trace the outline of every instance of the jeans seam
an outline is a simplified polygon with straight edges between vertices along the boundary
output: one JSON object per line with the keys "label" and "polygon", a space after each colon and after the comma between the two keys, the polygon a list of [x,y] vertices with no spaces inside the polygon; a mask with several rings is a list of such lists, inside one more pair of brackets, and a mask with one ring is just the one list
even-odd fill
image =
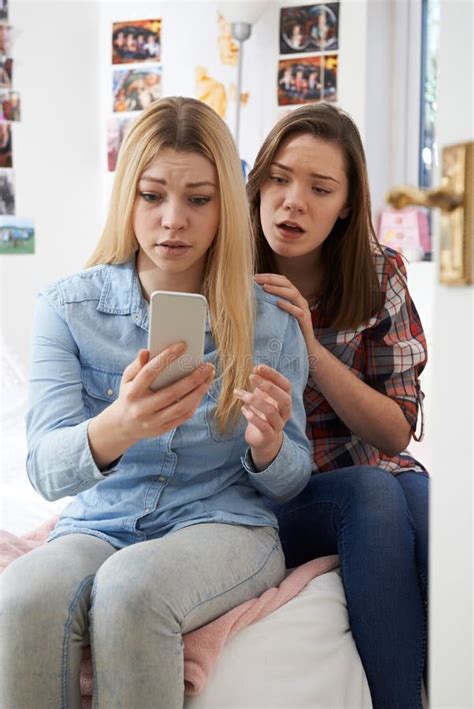
{"label": "jeans seam", "polygon": [[273,545],[264,561],[258,569],[253,573],[227,589],[204,600],[189,609],[187,613],[183,616],[183,620],[179,631],[182,632],[182,628],[186,619],[191,613],[207,603],[211,602],[237,588],[241,585],[249,581],[262,571],[269,561],[272,555],[276,549],[281,548],[280,542],[276,541]]}
{"label": "jeans seam", "polygon": [[[422,695],[423,677],[423,673],[425,661],[427,645],[427,615],[425,614],[423,626],[421,647],[421,651],[419,667],[418,678],[418,688],[420,699],[420,709],[423,709]],[[425,608],[423,608],[424,613],[426,613]]]}
{"label": "jeans seam", "polygon": [[63,643],[62,664],[62,686],[61,709],[67,709],[68,703],[68,697],[69,675],[67,667],[69,659],[69,645],[71,626],[74,619],[74,614],[78,604],[83,595],[84,590],[88,585],[92,585],[94,577],[93,575],[84,578],[78,588],[69,606],[68,613],[68,618],[65,625],[65,631]]}
{"label": "jeans seam", "polygon": [[93,701],[95,709],[98,709],[99,705],[99,689],[97,677],[94,648],[94,624],[93,620],[94,616],[94,608],[96,593],[96,584],[94,583],[91,594],[91,599],[89,615],[89,622],[90,644],[91,656],[92,678],[92,691]]}

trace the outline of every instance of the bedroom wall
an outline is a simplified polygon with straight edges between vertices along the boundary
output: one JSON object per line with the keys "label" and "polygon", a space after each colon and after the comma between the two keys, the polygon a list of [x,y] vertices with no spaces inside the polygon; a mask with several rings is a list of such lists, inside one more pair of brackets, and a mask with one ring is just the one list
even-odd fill
{"label": "bedroom wall", "polygon": [[13,163],[15,174],[17,215],[33,218],[36,226],[36,253],[32,255],[17,255],[0,256],[2,336],[24,364],[27,360],[32,305],[38,288],[61,275],[76,270],[84,261],[100,228],[101,183],[100,178],[100,148],[98,131],[99,89],[97,78],[99,35],[96,7],[90,3],[18,2],[10,2],[9,20],[14,29],[13,59],[13,86],[20,92],[22,120],[13,126]]}

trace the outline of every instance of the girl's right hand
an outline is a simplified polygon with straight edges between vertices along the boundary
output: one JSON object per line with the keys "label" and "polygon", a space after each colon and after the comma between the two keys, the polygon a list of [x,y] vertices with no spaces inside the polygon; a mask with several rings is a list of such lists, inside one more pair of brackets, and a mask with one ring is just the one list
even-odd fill
{"label": "girl's right hand", "polygon": [[214,366],[209,363],[202,363],[190,374],[175,383],[156,392],[150,389],[158,374],[185,351],[185,343],[179,343],[164,350],[149,362],[149,350],[140,350],[136,358],[124,371],[121,382],[118,399],[90,421],[87,431],[91,453],[99,469],[104,469],[121,456],[129,448],[142,439],[159,436],[180,425],[193,416],[202,398],[207,391],[214,377]]}
{"label": "girl's right hand", "polygon": [[178,426],[193,416],[202,398],[207,391],[214,377],[214,366],[209,363],[201,363],[194,371],[177,382],[157,391],[150,389],[158,374],[176,359],[183,354],[186,348],[184,343],[178,343],[165,349],[150,361],[149,350],[140,350],[136,358],[124,371],[117,400],[110,406],[115,408],[114,413],[120,428],[130,440],[132,444],[144,438],[157,437]]}

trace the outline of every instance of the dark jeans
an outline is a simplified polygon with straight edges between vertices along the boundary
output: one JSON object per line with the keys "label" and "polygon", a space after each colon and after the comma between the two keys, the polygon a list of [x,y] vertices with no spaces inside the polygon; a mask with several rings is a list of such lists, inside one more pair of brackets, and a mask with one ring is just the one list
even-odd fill
{"label": "dark jeans", "polygon": [[358,466],[313,475],[307,486],[297,497],[286,503],[267,502],[278,518],[282,543],[288,567],[294,567],[319,556],[339,554],[342,579],[347,600],[350,623],[355,642],[366,672],[374,709],[418,709],[422,706],[421,691],[426,651],[426,629],[428,506],[429,477],[409,470],[395,476],[379,468]]}

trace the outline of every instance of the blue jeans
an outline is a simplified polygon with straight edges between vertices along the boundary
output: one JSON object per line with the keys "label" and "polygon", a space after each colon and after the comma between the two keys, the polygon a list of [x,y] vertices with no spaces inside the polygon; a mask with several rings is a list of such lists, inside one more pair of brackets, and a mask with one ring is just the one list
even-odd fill
{"label": "blue jeans", "polygon": [[267,503],[277,515],[287,567],[297,566],[313,558],[338,553],[340,558],[341,571],[353,636],[366,672],[374,709],[418,709],[422,706],[421,691],[426,651],[426,628],[428,505],[429,478],[424,474],[408,471],[395,476],[379,468],[362,466],[355,466],[312,476],[307,486],[296,498],[283,504]]}

